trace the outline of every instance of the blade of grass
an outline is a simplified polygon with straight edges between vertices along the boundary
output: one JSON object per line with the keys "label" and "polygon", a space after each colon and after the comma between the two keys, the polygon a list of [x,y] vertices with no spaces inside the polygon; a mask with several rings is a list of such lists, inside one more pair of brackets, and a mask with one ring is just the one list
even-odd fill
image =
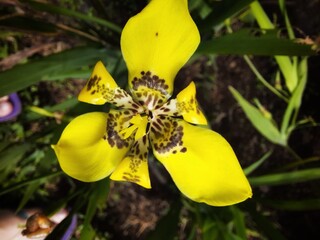
{"label": "blade of grass", "polygon": [[35,182],[41,181],[41,180],[49,178],[58,176],[63,174],[63,172],[62,171],[58,171],[56,172],[50,173],[37,177],[36,177],[32,179],[20,182],[7,187],[3,189],[0,189],[0,196],[12,191],[16,190],[17,189],[25,186]]}
{"label": "blade of grass", "polygon": [[284,96],[275,88],[264,79],[264,78],[257,69],[250,59],[246,54],[244,57],[244,59],[250,68],[254,73],[259,81],[264,85],[272,92],[280,98],[284,100],[286,102],[288,102],[288,99]]}
{"label": "blade of grass", "polygon": [[159,220],[154,230],[150,232],[148,236],[147,235],[146,240],[161,240],[165,239],[167,240],[171,240],[175,239],[176,231],[179,222],[180,212],[182,207],[181,200],[177,200],[173,203],[172,203],[170,208],[167,214]]}
{"label": "blade of grass", "polygon": [[57,33],[57,29],[55,25],[50,23],[45,22],[42,20],[35,19],[27,16],[15,15],[11,15],[11,16],[0,18],[0,26],[17,30],[24,32],[33,32],[45,34],[52,34]]}
{"label": "blade of grass", "polygon": [[261,158],[249,166],[247,167],[243,170],[246,176],[250,175],[253,171],[257,169],[265,160],[269,158],[272,153],[272,151],[268,151],[268,152],[264,154]]}
{"label": "blade of grass", "polygon": [[230,206],[231,211],[233,215],[233,220],[235,225],[237,236],[239,236],[242,240],[246,240],[247,239],[245,223],[244,215],[241,211],[240,209],[239,209],[235,206]]}
{"label": "blade of grass", "polygon": [[260,199],[261,203],[268,205],[272,207],[280,210],[293,211],[302,211],[319,210],[320,208],[320,199],[314,199],[300,200],[294,201],[296,200],[276,200],[264,199]]}
{"label": "blade of grass", "polygon": [[82,240],[91,239],[95,234],[95,232],[91,225],[91,222],[99,206],[101,207],[101,204],[105,203],[109,193],[109,187],[110,179],[106,178],[93,184],[92,192],[89,197],[89,200],[86,213],[85,216],[83,225],[83,229],[80,236],[80,240]]}
{"label": "blade of grass", "polygon": [[[285,56],[275,56],[275,60],[276,60],[283,75],[285,79],[286,85],[290,92],[293,92],[296,87],[298,83],[298,78],[297,73],[295,68],[293,68],[292,62],[290,58]],[[254,2],[250,4],[251,10],[259,25],[261,29],[275,29],[275,28],[272,22],[271,22],[258,1],[254,1]]]}
{"label": "blade of grass", "polygon": [[[13,92],[20,90],[38,82],[42,80],[46,80],[51,77],[55,75],[61,75],[62,73],[79,70],[84,67],[92,65],[99,60],[103,59],[107,56],[113,59],[113,56],[118,54],[118,52],[110,51],[110,52],[92,47],[79,47],[59,53],[51,55],[47,57],[40,59],[34,60],[22,65],[19,65],[7,71],[0,73],[0,96],[6,95]],[[69,74],[68,77],[72,77]]]}
{"label": "blade of grass", "polygon": [[279,4],[280,8],[281,11],[284,16],[286,27],[288,34],[289,38],[291,39],[295,39],[295,37],[293,29],[289,18],[287,12],[285,4],[286,1],[284,0],[279,0]]}
{"label": "blade of grass", "polygon": [[228,34],[205,41],[201,42],[197,50],[197,53],[206,54],[226,54],[249,55],[255,55],[272,56],[276,55],[297,56],[303,56],[314,55],[317,53],[308,45],[304,45],[297,43],[292,40],[279,37],[276,30],[267,30],[251,29],[245,28],[233,33]]}
{"label": "blade of grass", "polygon": [[221,23],[226,19],[229,18],[250,4],[254,0],[245,0],[239,1],[229,0],[225,0],[223,1],[211,1],[210,8],[211,6],[212,10],[210,14],[204,19],[197,22],[197,26],[198,26],[201,32],[209,30],[215,26]]}
{"label": "blade of grass", "polygon": [[18,208],[16,209],[16,213],[17,213],[24,208],[24,207],[33,195],[38,189],[43,182],[41,181],[36,182],[32,183],[27,186],[25,191],[24,192],[23,197],[20,202]]}
{"label": "blade of grass", "polygon": [[247,202],[241,206],[245,209],[245,210],[249,212],[250,216],[257,227],[267,238],[267,239],[278,240],[286,240],[286,239],[281,233],[273,224],[273,222],[259,212],[257,211],[257,207],[258,207],[256,203],[252,201],[245,201]]}
{"label": "blade of grass", "polygon": [[[288,137],[290,133],[295,125],[295,119],[299,109],[300,108],[303,95],[307,81],[307,58],[305,58],[301,61],[299,69],[300,73],[300,77],[299,78],[300,80],[290,99],[283,118],[280,131],[282,135]],[[295,111],[296,111],[295,115],[292,119],[292,117]],[[291,118],[292,120],[293,120],[291,125],[290,122]]]}
{"label": "blade of grass", "polygon": [[75,11],[69,9],[54,5],[46,3],[42,3],[28,0],[29,5],[38,10],[63,15],[76,18],[78,20],[82,20],[93,23],[96,23],[100,25],[108,28],[119,34],[121,34],[122,30],[121,27],[120,27],[113,23],[97,17],[92,16]]}
{"label": "blade of grass", "polygon": [[8,147],[3,151],[0,154],[0,171],[4,171],[6,169],[10,168],[14,169],[15,168],[17,163],[24,155],[30,148],[31,145],[27,143],[25,143],[23,144],[13,145],[9,147]]}
{"label": "blade of grass", "polygon": [[266,118],[261,112],[246,100],[245,100],[237,90],[230,86],[229,85],[229,90],[230,90],[233,96],[237,101],[246,115],[249,120],[258,131],[271,142],[277,144],[284,146],[286,145],[286,139],[282,138],[282,137],[279,131],[273,123],[271,119]]}
{"label": "blade of grass", "polygon": [[249,181],[252,186],[261,186],[265,185],[269,186],[278,185],[290,184],[295,183],[309,181],[313,180],[320,179],[320,168],[311,168],[313,169],[299,170],[291,172],[290,172],[271,174],[255,177],[248,177]]}

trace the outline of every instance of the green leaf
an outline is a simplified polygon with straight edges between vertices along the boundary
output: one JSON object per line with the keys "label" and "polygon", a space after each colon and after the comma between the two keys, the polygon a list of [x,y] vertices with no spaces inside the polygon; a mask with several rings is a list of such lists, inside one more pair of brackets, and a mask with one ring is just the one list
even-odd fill
{"label": "green leaf", "polygon": [[81,233],[80,239],[83,240],[89,239],[88,236],[94,236],[95,233],[92,228],[91,224],[90,224],[95,214],[98,207],[105,203],[109,193],[109,189],[110,179],[106,178],[93,184],[93,187],[92,192],[89,197],[89,201],[86,212],[83,225],[83,229]]}
{"label": "green leaf", "polygon": [[241,237],[241,239],[246,240],[247,238],[246,232],[245,221],[244,215],[241,211],[240,209],[239,209],[235,206],[231,206],[230,208],[233,215],[234,222],[237,234],[237,236]]}
{"label": "green leaf", "polygon": [[300,61],[299,68],[298,67],[299,73],[299,81],[298,85],[295,89],[290,99],[283,118],[281,126],[281,134],[284,135],[289,135],[291,130],[292,130],[295,125],[295,122],[292,123],[292,126],[290,126],[290,121],[292,118],[293,113],[296,111],[296,116],[298,112],[301,105],[301,103],[303,95],[307,81],[307,70],[308,72],[307,65],[307,58],[305,58]]}
{"label": "green leaf", "polygon": [[8,174],[14,171],[18,163],[23,157],[30,148],[31,145],[27,143],[23,143],[25,144],[13,145],[11,146],[6,148],[5,150],[0,153],[0,183],[5,183],[3,182],[6,178]]}
{"label": "green leaf", "polygon": [[38,82],[42,80],[46,80],[51,77],[56,75],[60,75],[63,73],[72,71],[79,70],[84,67],[95,64],[98,60],[105,59],[106,56],[113,58],[113,56],[118,54],[118,52],[108,51],[103,50],[91,47],[79,47],[56,54],[48,56],[48,57],[31,61],[25,64],[17,66],[7,71],[0,73],[0,96],[6,95],[13,92],[20,90]]}
{"label": "green leaf", "polygon": [[0,152],[4,150],[4,149],[10,145],[10,142],[6,141],[1,141],[0,144]]}
{"label": "green leaf", "polygon": [[260,199],[261,203],[266,204],[272,207],[280,210],[293,211],[300,211],[319,210],[320,208],[320,199],[296,200],[298,201],[290,200],[276,200],[264,199]]}
{"label": "green leaf", "polygon": [[211,6],[212,10],[210,14],[204,19],[198,22],[197,23],[198,28],[199,26],[200,31],[206,31],[221,23],[226,19],[229,18],[250,4],[254,0],[243,0],[239,1],[229,0],[225,0],[223,1],[211,1],[210,8]]}
{"label": "green leaf", "polygon": [[264,154],[261,158],[249,166],[247,167],[243,170],[246,176],[248,176],[250,174],[260,166],[265,160],[269,158],[272,153],[272,151],[268,151],[268,152]]}
{"label": "green leaf", "polygon": [[[264,30],[242,29],[236,32],[219,37],[214,38],[211,40],[201,42],[197,50],[197,53],[204,54],[226,54],[249,55],[257,55],[272,56],[276,55],[299,56],[303,56],[314,55],[317,53],[311,49],[311,46],[305,45],[300,44],[288,39],[281,38],[277,35],[277,31],[273,30]],[[285,63],[282,67],[286,67]]]}
{"label": "green leaf", "polygon": [[96,233],[92,226],[90,225],[92,224],[86,224],[88,225],[84,225],[81,231],[81,233],[80,240],[85,240],[94,239],[94,237],[96,234]]}
{"label": "green leaf", "polygon": [[46,3],[42,3],[28,0],[30,1],[26,1],[28,2],[30,6],[40,11],[43,11],[52,13],[59,14],[71,17],[73,17],[78,20],[82,20],[93,23],[96,23],[100,25],[108,28],[114,31],[115,32],[120,34],[122,31],[121,27],[120,27],[113,23],[100,18],[81,13],[70,9],[64,8],[59,6]]}
{"label": "green leaf", "polygon": [[268,238],[266,239],[279,240],[284,240],[286,239],[281,233],[273,224],[273,221],[270,220],[259,212],[257,211],[258,205],[252,201],[246,201],[244,205],[243,203],[242,206],[246,211],[248,211],[252,220],[260,231]]}
{"label": "green leaf", "polygon": [[30,183],[32,184],[28,185],[24,192],[23,197],[20,202],[18,207],[16,211],[16,213],[23,209],[26,204],[30,199],[33,195],[39,188],[42,183],[42,181],[37,181],[39,182]]}
{"label": "green leaf", "polygon": [[0,26],[17,30],[25,32],[33,32],[49,34],[56,33],[57,31],[55,30],[57,30],[56,26],[50,23],[44,22],[41,18],[41,20],[36,19],[26,16],[18,16],[14,15],[12,16],[7,17],[3,18],[0,18]]}
{"label": "green leaf", "polygon": [[62,171],[58,171],[56,172],[51,172],[47,174],[37,177],[36,177],[32,179],[20,182],[17,183],[2,189],[0,189],[0,196],[12,191],[30,184],[36,182],[53,177],[59,176],[60,175],[64,173]]}
{"label": "green leaf", "polygon": [[273,124],[272,120],[266,117],[256,108],[241,96],[239,92],[233,88],[234,87],[229,86],[229,89],[245,113],[247,117],[256,129],[266,138],[271,142],[277,144],[284,146],[286,145],[286,139],[283,139],[279,131],[275,125]]}
{"label": "green leaf", "polygon": [[93,189],[91,194],[89,198],[89,201],[86,214],[85,216],[84,225],[90,223],[98,207],[101,207],[101,204],[105,203],[108,197],[110,186],[109,188],[110,183],[110,179],[109,178],[105,178],[105,179],[99,181],[93,184]]}
{"label": "green leaf", "polygon": [[275,185],[280,185],[289,184],[308,181],[318,179],[320,179],[320,168],[311,168],[313,169],[299,170],[292,172],[281,173],[262,175],[264,176],[253,177],[249,177],[248,179],[251,185],[254,186],[259,186],[266,185],[270,186]]}
{"label": "green leaf", "polygon": [[[283,54],[276,54],[278,53],[272,55],[278,55],[274,56],[285,79],[285,82],[287,87],[290,91],[291,92],[295,89],[298,82],[296,69],[290,58],[283,56],[278,56],[280,55],[285,55]],[[250,4],[251,10],[257,21],[261,29],[275,29],[275,27],[266,14],[262,7],[258,1],[254,1],[251,5]],[[295,55],[301,55],[299,54],[292,54]]]}
{"label": "green leaf", "polygon": [[180,200],[176,200],[176,201],[172,203],[170,208],[167,214],[159,220],[154,230],[150,232],[148,236],[144,239],[149,240],[161,240],[165,239],[167,240],[171,240],[175,239],[176,232],[179,221],[180,216],[180,212],[182,207]]}

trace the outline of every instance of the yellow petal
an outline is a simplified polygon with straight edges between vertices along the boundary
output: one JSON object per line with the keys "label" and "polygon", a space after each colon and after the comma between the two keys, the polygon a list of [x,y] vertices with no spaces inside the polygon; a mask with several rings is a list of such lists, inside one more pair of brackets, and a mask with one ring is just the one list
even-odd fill
{"label": "yellow petal", "polygon": [[143,116],[142,118],[139,114],[139,118],[140,118],[138,123],[136,123],[138,127],[137,131],[135,135],[135,141],[136,141],[141,138],[145,135],[146,135],[146,131],[148,122],[148,116]]}
{"label": "yellow petal", "polygon": [[148,145],[147,136],[145,136],[134,143],[128,155],[121,162],[117,167],[110,177],[110,179],[118,181],[126,181],[133,182],[142,186],[150,189],[151,187],[148,168],[148,163],[147,159],[148,155]]}
{"label": "yellow petal", "polygon": [[[130,139],[124,140],[117,138],[117,128],[114,126],[115,122],[114,114],[109,114],[94,112],[81,115],[70,122],[68,126],[64,130],[57,144],[52,146],[56,154],[61,167],[64,172],[70,176],[81,181],[88,182],[96,181],[108,176],[125,156],[130,146]],[[106,133],[106,128],[109,133],[109,137]]]}
{"label": "yellow petal", "polygon": [[129,122],[133,125],[129,126],[131,127],[125,128],[119,133],[124,134],[124,139],[126,139],[130,136],[131,136],[134,131],[137,130],[135,134],[135,141],[136,141],[145,135],[146,135],[146,130],[148,122],[148,116],[143,116],[142,118],[140,114],[137,114],[131,118]]}
{"label": "yellow petal", "polygon": [[129,127],[122,130],[120,133],[123,134],[123,138],[126,139],[132,135],[132,134],[138,127],[137,125],[133,125]]}
{"label": "yellow petal", "polygon": [[121,38],[121,49],[129,71],[129,84],[130,88],[136,91],[140,88],[147,87],[157,90],[169,99],[173,90],[173,82],[176,75],[179,70],[189,59],[196,49],[200,41],[200,36],[197,28],[188,11],[188,7],[187,0],[152,0],[140,13],[130,19],[124,27]]}
{"label": "yellow petal", "polygon": [[78,100],[84,102],[97,105],[101,105],[113,99],[115,90],[118,86],[101,61],[97,62],[91,75],[86,85],[81,91],[78,97]]}
{"label": "yellow petal", "polygon": [[207,121],[201,110],[199,108],[196,98],[196,88],[194,82],[191,82],[188,86],[179,93],[176,98],[177,100],[177,104],[178,112],[182,115],[184,120],[191,123],[196,124],[201,124],[206,125]]}
{"label": "yellow petal", "polygon": [[215,206],[224,206],[238,203],[252,196],[251,188],[232,149],[226,140],[216,132],[189,124],[182,120],[169,120],[163,125],[167,125],[169,134],[159,135],[159,132],[152,135],[151,140],[155,157],[163,164],[170,174],[173,180],[182,193],[191,199],[198,202],[203,202]]}

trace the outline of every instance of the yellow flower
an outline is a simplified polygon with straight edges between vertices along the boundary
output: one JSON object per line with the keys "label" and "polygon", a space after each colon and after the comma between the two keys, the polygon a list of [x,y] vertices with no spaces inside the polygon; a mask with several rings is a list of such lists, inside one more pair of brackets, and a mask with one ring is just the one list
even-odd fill
{"label": "yellow flower", "polygon": [[152,0],[141,12],[129,20],[123,30],[121,38],[121,50],[129,72],[128,79],[130,94],[119,87],[101,62],[97,63],[89,80],[79,95],[79,100],[93,104],[101,104],[110,103],[118,107],[107,113],[94,112],[82,115],[74,119],[66,128],[57,144],[53,146],[63,171],[72,177],[85,182],[97,181],[108,176],[114,180],[134,182],[146,188],[151,188],[148,169],[148,149],[152,149],[154,155],[164,166],[181,192],[190,199],[216,206],[223,206],[238,203],[252,196],[251,188],[230,145],[222,136],[215,132],[197,125],[206,125],[207,121],[198,106],[196,99],[196,90],[193,82],[178,94],[175,99],[171,99],[174,79],[178,71],[188,60],[196,49],[200,41],[199,32],[189,13],[186,0]]}

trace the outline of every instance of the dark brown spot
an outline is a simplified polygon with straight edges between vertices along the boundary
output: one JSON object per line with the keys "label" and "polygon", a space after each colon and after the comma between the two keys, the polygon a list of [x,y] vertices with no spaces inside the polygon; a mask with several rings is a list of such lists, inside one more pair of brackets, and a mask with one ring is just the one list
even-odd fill
{"label": "dark brown spot", "polygon": [[184,147],[179,151],[183,153],[187,152],[187,148],[185,147]]}
{"label": "dark brown spot", "polygon": [[169,86],[165,84],[165,80],[164,79],[160,79],[159,76],[155,75],[153,75],[150,71],[144,72],[146,71],[141,71],[141,76],[139,77],[134,77],[132,81],[133,89],[136,90],[141,86],[145,86],[145,87],[159,91],[161,94],[166,95],[168,94],[167,90],[169,87]]}

